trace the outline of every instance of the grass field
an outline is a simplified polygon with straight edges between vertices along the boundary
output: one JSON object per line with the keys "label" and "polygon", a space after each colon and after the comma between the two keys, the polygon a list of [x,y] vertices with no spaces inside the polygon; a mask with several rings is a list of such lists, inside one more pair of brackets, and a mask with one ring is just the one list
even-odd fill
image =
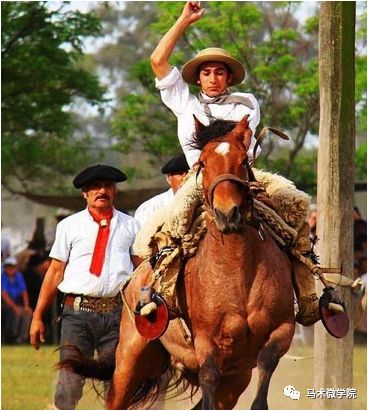
{"label": "grass field", "polygon": [[[2,346],[2,373],[1,410],[20,410],[47,409],[52,405],[53,392],[56,376],[53,366],[57,361],[58,355],[55,351],[55,347],[43,346],[37,353],[31,346]],[[312,373],[313,359],[309,358],[296,361],[292,359],[283,358],[280,363],[271,381],[269,399],[269,409],[313,409],[313,400],[306,396],[307,388],[313,388],[313,378]],[[354,347],[354,379],[352,387],[357,388],[358,398],[353,403],[353,409],[367,409],[367,352],[365,346],[360,345]],[[103,409],[103,404],[97,397],[91,383],[87,383],[84,389],[84,395],[77,409]],[[237,409],[249,409],[254,396],[257,379],[255,371],[250,385],[238,402]],[[283,394],[283,387],[291,383],[301,394],[300,401],[294,401],[289,398],[285,398]],[[302,347],[292,347],[288,354],[299,356],[309,357],[313,355],[313,349],[310,345]],[[190,404],[188,400],[182,401],[176,399],[167,401],[165,409],[187,409]]]}

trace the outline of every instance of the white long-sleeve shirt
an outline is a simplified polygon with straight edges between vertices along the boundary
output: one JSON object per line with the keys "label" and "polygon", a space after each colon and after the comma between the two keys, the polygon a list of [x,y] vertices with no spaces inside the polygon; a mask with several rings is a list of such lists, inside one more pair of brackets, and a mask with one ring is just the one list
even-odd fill
{"label": "white long-sleeve shirt", "polygon": [[[199,160],[200,151],[192,148],[188,144],[191,140],[192,136],[195,131],[195,125],[193,115],[205,126],[209,125],[210,121],[205,112],[203,103],[200,102],[196,96],[190,93],[188,84],[183,79],[179,70],[175,66],[167,76],[160,80],[156,78],[156,86],[160,91],[162,100],[165,105],[172,110],[177,118],[177,130],[179,141],[190,167]],[[208,104],[212,117],[221,120],[240,121],[245,115],[249,114],[249,125],[255,137],[255,132],[260,120],[260,111],[258,102],[253,94],[236,92],[231,94],[246,97],[252,102],[253,109],[242,104]],[[248,157],[253,158],[253,148],[256,141],[253,137],[248,152]],[[261,151],[258,149],[257,154]]]}
{"label": "white long-sleeve shirt", "polygon": [[166,191],[151,198],[143,203],[137,208],[135,212],[134,217],[140,224],[141,228],[143,227],[146,222],[150,219],[156,210],[166,207],[173,201],[174,197],[174,193],[171,188]]}

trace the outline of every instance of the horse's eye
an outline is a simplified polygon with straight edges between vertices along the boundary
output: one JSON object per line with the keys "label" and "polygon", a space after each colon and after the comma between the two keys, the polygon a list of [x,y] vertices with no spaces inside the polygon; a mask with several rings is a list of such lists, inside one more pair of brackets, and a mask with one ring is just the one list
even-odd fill
{"label": "horse's eye", "polygon": [[241,164],[243,168],[247,168],[248,164],[248,158],[245,158],[242,162]]}

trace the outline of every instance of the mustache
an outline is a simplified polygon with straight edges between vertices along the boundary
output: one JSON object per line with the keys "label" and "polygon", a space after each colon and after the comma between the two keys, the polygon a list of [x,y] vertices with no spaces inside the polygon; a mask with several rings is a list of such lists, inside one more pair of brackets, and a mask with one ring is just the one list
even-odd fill
{"label": "mustache", "polygon": [[101,199],[111,200],[110,199],[110,197],[106,194],[102,194],[98,196],[97,195],[96,200]]}

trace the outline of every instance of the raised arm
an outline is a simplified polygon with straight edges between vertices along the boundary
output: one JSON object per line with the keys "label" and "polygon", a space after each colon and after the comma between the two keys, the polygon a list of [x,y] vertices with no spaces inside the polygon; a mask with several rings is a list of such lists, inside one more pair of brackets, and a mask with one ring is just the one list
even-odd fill
{"label": "raised arm", "polygon": [[161,79],[167,76],[171,70],[171,66],[169,63],[169,59],[177,42],[188,26],[201,18],[205,10],[200,5],[200,1],[188,1],[185,5],[181,14],[174,24],[163,37],[151,55],[151,66],[156,78]]}
{"label": "raised arm", "polygon": [[46,310],[51,304],[57,293],[57,288],[63,278],[66,263],[53,259],[47,271],[43,281],[38,300],[37,305],[34,312],[30,330],[30,343],[38,350],[40,341],[45,343],[45,327],[42,318]]}

